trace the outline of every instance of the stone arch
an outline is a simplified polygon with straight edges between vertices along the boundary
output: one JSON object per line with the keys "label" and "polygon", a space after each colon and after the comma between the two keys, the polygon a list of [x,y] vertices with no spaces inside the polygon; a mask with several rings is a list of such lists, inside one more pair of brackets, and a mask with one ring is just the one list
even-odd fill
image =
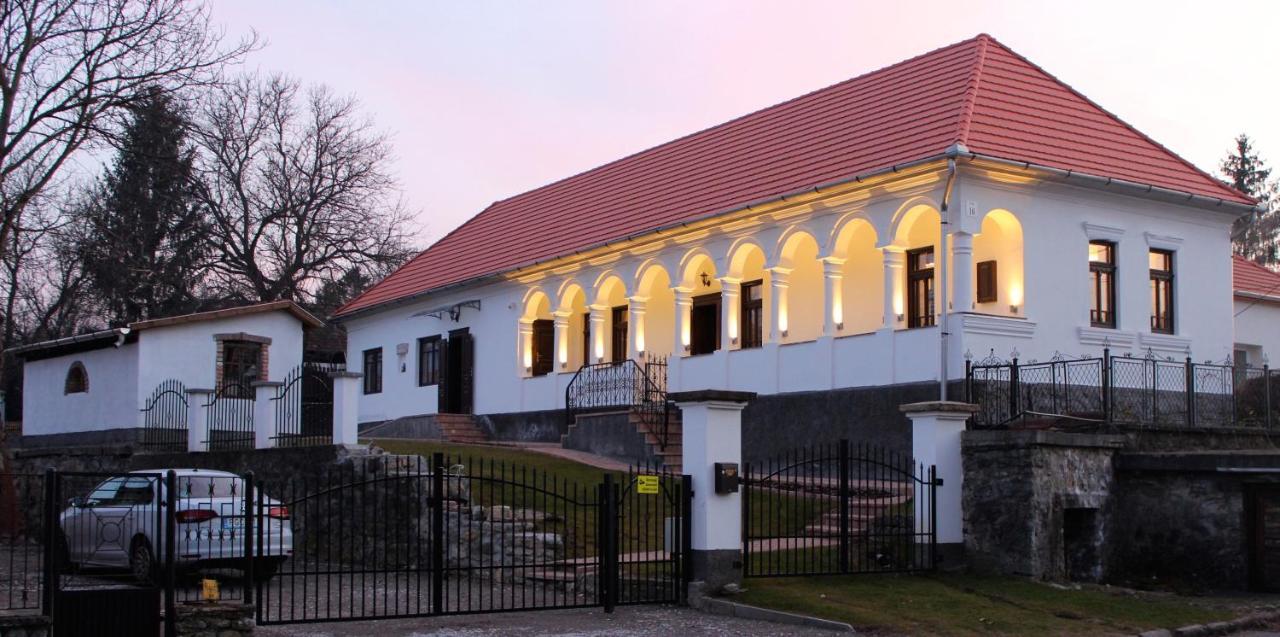
{"label": "stone arch", "polygon": [[779,305],[776,313],[779,335],[784,342],[792,342],[814,340],[822,335],[824,320],[824,278],[823,265],[819,258],[819,245],[815,237],[807,230],[793,225],[780,238],[776,251],[776,277],[783,276],[782,272],[786,271],[785,290],[775,300]]}
{"label": "stone arch", "polygon": [[742,237],[733,242],[727,252],[727,264],[725,276],[742,279],[753,272],[752,267],[758,258],[758,268],[762,271],[766,268],[766,264],[769,254],[754,237]]}
{"label": "stone arch", "polygon": [[877,247],[879,235],[873,223],[859,212],[846,217],[836,228],[832,235],[828,253],[829,257],[842,260],[839,302],[833,309],[837,326],[837,334],[857,334],[875,331],[882,326],[884,311],[884,257]]}
{"label": "stone arch", "polygon": [[81,361],[74,361],[69,368],[64,383],[64,394],[88,393],[89,389],[89,378],[86,369]]}
{"label": "stone arch", "polygon": [[634,284],[633,300],[643,300],[644,311],[638,322],[631,327],[637,352],[642,352],[646,355],[670,356],[674,350],[675,310],[675,297],[670,276],[665,266],[657,259],[650,259],[638,268]]}
{"label": "stone arch", "polygon": [[572,371],[590,362],[590,354],[587,348],[589,341],[587,333],[590,324],[587,290],[577,280],[570,279],[561,285],[557,313],[566,317],[567,324],[563,339],[557,343],[557,355],[562,368]]}
{"label": "stone arch", "polygon": [[[681,260],[678,278],[672,281],[672,285],[684,288],[692,294],[700,294],[719,293],[720,287],[718,265],[715,259],[705,248],[698,247],[690,250]],[[702,280],[702,273],[707,275],[706,282]]]}

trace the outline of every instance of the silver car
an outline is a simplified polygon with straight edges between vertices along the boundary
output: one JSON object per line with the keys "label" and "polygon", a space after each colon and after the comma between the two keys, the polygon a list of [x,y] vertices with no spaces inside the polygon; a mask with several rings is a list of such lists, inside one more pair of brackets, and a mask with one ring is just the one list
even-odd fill
{"label": "silver car", "polygon": [[[158,550],[164,547],[166,490],[164,476],[166,469],[123,474],[104,480],[83,497],[72,497],[60,518],[62,533],[60,550],[67,563],[75,567],[129,568],[139,581],[154,581],[159,571]],[[245,497],[243,479],[231,473],[199,469],[176,469],[177,494],[175,514],[175,564],[186,571],[202,568],[244,568]],[[262,556],[254,562],[255,579],[268,580],[292,553],[292,530],[287,507],[259,492],[257,499],[266,523],[255,535],[255,553]]]}

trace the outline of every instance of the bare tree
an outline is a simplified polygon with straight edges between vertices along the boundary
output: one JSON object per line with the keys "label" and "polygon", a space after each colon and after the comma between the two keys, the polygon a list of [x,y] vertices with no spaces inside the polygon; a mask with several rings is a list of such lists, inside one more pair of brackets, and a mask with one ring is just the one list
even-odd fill
{"label": "bare tree", "polygon": [[0,250],[5,249],[23,208],[54,182],[68,161],[81,149],[102,139],[112,128],[114,118],[149,87],[170,92],[213,83],[223,65],[237,60],[257,46],[256,34],[224,47],[222,33],[211,28],[207,7],[187,0],[0,0]]}
{"label": "bare tree", "polygon": [[359,114],[356,100],[336,96],[320,85],[302,89],[296,80],[275,74],[269,77],[249,76],[223,85],[205,103],[193,139],[199,149],[197,161],[202,200],[213,226],[215,250],[220,251],[210,269],[222,296],[263,300],[310,300],[322,281],[336,279],[353,267],[374,271],[404,260],[409,253],[410,219],[390,171],[391,151],[387,138]]}

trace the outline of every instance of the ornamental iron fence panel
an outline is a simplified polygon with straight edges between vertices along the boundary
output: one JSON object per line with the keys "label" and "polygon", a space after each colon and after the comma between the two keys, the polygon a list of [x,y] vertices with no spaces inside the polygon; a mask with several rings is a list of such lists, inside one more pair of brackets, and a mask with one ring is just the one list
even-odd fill
{"label": "ornamental iron fence panel", "polygon": [[246,384],[236,383],[226,383],[213,394],[209,403],[205,404],[207,422],[206,445],[209,450],[238,450],[253,449],[255,445],[254,418],[253,418],[255,398],[254,389]]}
{"label": "ornamental iron fence panel", "polygon": [[327,445],[333,441],[333,383],[330,373],[345,370],[345,364],[305,362],[289,372],[273,398],[276,424],[276,430],[273,437],[277,446],[285,447]]}
{"label": "ornamental iron fence panel", "polygon": [[664,449],[671,443],[669,430],[670,414],[667,387],[667,358],[651,357],[643,365],[633,360],[585,365],[577,371],[565,390],[566,416],[570,424],[579,414],[616,409],[628,409],[639,415],[641,420],[658,439],[660,448]]}
{"label": "ornamental iron fence panel", "polygon": [[1237,427],[1271,427],[1279,425],[1280,376],[1275,369],[1158,358],[1150,353],[1144,357],[1112,356],[1106,349],[1102,358],[1069,359],[1058,355],[1046,363],[988,360],[966,365],[966,399],[979,407],[969,424],[976,428],[1005,427],[1017,422],[1030,426],[1037,423],[1097,426],[1104,425],[1186,428]]}
{"label": "ornamental iron fence panel", "polygon": [[842,440],[832,444],[819,444],[791,451],[765,461],[744,464],[742,476],[744,573],[745,577],[929,571],[936,567],[936,490],[941,484],[934,467],[917,463],[913,458],[879,447]]}
{"label": "ornamental iron fence panel", "polygon": [[169,379],[162,382],[155,388],[142,409],[144,423],[142,444],[149,448],[162,451],[185,451],[188,443],[188,404],[185,385],[177,379]]}

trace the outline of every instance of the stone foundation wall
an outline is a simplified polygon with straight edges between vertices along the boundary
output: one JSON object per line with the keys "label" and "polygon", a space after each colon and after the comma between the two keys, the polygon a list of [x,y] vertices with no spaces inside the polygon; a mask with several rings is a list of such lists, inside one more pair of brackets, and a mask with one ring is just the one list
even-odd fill
{"label": "stone foundation wall", "polygon": [[202,604],[180,605],[176,607],[175,627],[178,637],[243,637],[253,634],[255,626],[253,618],[253,607],[244,604],[219,603],[206,605]]}
{"label": "stone foundation wall", "polygon": [[50,633],[50,622],[48,617],[37,615],[5,616],[0,615],[0,637],[48,637]]}

